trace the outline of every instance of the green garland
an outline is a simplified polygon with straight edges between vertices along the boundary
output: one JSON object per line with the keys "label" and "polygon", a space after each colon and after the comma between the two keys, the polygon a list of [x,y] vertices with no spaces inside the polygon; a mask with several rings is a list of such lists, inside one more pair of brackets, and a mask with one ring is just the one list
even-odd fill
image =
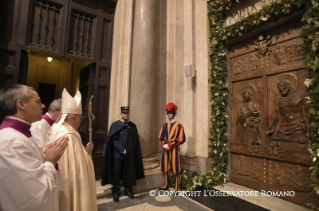
{"label": "green garland", "polygon": [[311,122],[311,129],[309,145],[309,151],[313,158],[313,162],[311,167],[312,171],[312,175],[314,187],[314,191],[319,195],[319,159],[317,159],[319,156],[319,85],[318,87],[319,79],[319,61],[318,57],[319,53],[319,0],[312,0],[307,2],[306,9],[304,14],[302,20],[304,24],[302,29],[301,36],[305,45],[307,66],[305,69],[308,73],[308,77],[304,82],[307,87],[308,91],[308,102],[310,106],[308,116]]}
{"label": "green garland", "polygon": [[229,96],[228,84],[227,81],[228,73],[226,63],[226,43],[228,39],[241,36],[267,22],[276,21],[277,19],[302,10],[306,10],[302,20],[304,24],[301,36],[302,36],[307,54],[307,64],[308,78],[305,82],[308,88],[310,98],[309,99],[310,108],[308,116],[312,123],[312,132],[310,136],[309,149],[314,161],[312,165],[314,182],[315,186],[314,189],[319,195],[319,160],[316,159],[319,155],[319,59],[317,55],[319,55],[319,18],[318,0],[278,0],[272,3],[263,5],[260,11],[252,14],[229,26],[225,27],[224,23],[226,19],[224,12],[240,0],[207,0],[210,32],[210,54],[209,54],[211,65],[210,72],[211,76],[209,81],[211,94],[211,119],[210,142],[211,142],[209,155],[212,159],[209,169],[209,173],[200,176],[195,173],[191,176],[184,171],[181,180],[181,188],[188,190],[192,190],[197,187],[201,186],[209,189],[219,185],[226,183],[228,159],[228,145],[227,123],[229,112],[227,109]]}

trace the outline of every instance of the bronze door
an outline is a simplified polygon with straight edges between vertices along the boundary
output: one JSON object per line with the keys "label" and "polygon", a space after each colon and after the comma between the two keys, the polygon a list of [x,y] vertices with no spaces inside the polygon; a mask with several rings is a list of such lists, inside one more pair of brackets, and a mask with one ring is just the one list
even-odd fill
{"label": "bronze door", "polygon": [[230,74],[231,81],[232,115],[232,137],[230,146],[231,158],[231,168],[230,181],[262,191],[264,197],[275,194],[291,194],[282,198],[305,206],[309,202],[315,202],[317,198],[311,186],[311,172],[309,168],[312,162],[308,147],[308,132],[310,124],[307,118],[307,106],[306,102],[307,90],[304,84],[306,73],[303,69],[305,65],[305,52],[302,39],[298,37],[301,31],[302,25],[300,21],[291,21],[247,38],[229,46],[229,55],[231,67]]}

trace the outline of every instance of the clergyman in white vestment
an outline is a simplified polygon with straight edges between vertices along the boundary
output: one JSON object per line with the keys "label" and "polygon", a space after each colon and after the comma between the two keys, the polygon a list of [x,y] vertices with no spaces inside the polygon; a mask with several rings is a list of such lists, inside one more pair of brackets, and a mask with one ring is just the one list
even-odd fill
{"label": "clergyman in white vestment", "polygon": [[29,130],[32,123],[41,119],[43,105],[40,98],[35,90],[31,87],[15,84],[17,85],[11,85],[0,90],[0,108],[5,113],[6,117],[0,125],[0,210],[9,211],[58,211],[58,190],[63,188],[59,180],[59,173],[55,165],[65,150],[68,144],[68,138],[62,138],[53,145],[47,146],[44,159],[42,152],[33,139]]}

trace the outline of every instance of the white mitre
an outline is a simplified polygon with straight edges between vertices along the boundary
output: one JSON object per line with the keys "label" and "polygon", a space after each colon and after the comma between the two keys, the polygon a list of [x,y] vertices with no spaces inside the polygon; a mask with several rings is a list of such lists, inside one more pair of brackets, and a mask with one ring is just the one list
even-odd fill
{"label": "white mitre", "polygon": [[78,89],[77,91],[74,97],[73,97],[69,94],[65,88],[64,89],[62,93],[62,99],[61,112],[62,114],[58,122],[53,124],[50,130],[47,135],[46,140],[46,145],[54,142],[59,138],[61,137],[61,133],[58,137],[57,134],[62,124],[65,120],[66,117],[69,113],[74,114],[82,114],[82,105],[81,94]]}
{"label": "white mitre", "polygon": [[62,93],[62,104],[61,113],[64,114],[69,114],[67,113],[76,114],[82,114],[82,107],[81,94],[78,89],[77,91],[74,97],[73,97],[69,94],[65,88],[64,89]]}

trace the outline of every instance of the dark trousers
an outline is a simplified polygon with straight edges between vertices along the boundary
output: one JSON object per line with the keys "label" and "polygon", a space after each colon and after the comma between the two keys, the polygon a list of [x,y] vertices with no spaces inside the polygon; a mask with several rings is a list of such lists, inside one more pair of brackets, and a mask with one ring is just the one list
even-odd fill
{"label": "dark trousers", "polygon": [[[123,177],[123,171],[124,163],[124,159],[115,159],[115,158],[113,159],[114,165],[114,174],[113,185],[112,190],[113,194],[119,194],[119,192],[121,185],[121,181]],[[124,190],[127,194],[127,192],[132,192],[132,187],[130,186],[124,186]]]}

